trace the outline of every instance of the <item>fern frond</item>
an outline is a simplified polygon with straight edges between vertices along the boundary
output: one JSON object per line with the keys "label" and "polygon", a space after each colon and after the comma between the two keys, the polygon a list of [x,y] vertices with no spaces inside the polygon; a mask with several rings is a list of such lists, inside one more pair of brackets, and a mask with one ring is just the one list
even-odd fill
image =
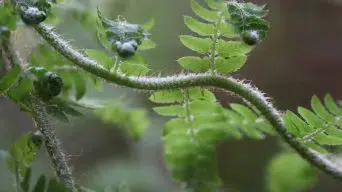
{"label": "fern frond", "polygon": [[317,96],[312,96],[311,103],[312,111],[303,107],[298,107],[298,112],[300,116],[298,116],[291,111],[287,111],[284,115],[284,120],[286,128],[301,142],[305,145],[315,150],[324,153],[328,153],[324,147],[326,146],[342,145],[342,107],[337,104],[334,100],[331,95],[327,94],[324,98],[324,105]]}
{"label": "fern frond", "polygon": [[[185,183],[187,187],[197,191],[214,191],[220,184],[220,180],[217,174],[215,152],[216,145],[221,142],[229,138],[238,139],[245,137],[256,139],[260,139],[264,138],[266,134],[273,134],[272,125],[264,118],[259,116],[257,112],[241,104],[231,104],[229,109],[224,108],[216,99],[215,95],[209,90],[199,87],[185,89],[156,91],[151,95],[150,100],[156,103],[165,105],[153,108],[156,113],[163,116],[174,117],[166,123],[163,133],[164,147],[164,153],[167,164],[173,174],[174,178]],[[209,9],[202,6],[194,0],[191,0],[191,6],[193,11],[202,21],[189,16],[184,16],[184,22],[186,26],[198,36],[188,35],[180,35],[180,41],[185,46],[200,55],[196,56],[186,56],[176,60],[183,68],[195,72],[206,72],[228,74],[236,71],[244,65],[247,59],[247,54],[252,50],[254,46],[249,45],[237,38],[241,36],[242,31],[239,31],[236,26],[238,22],[234,24],[231,19],[228,3],[223,1],[206,0]],[[251,14],[260,20],[263,17],[257,11],[255,14],[247,11],[241,15]],[[242,9],[249,9],[243,4]],[[242,18],[239,22],[246,22]]]}
{"label": "fern frond", "polygon": [[[196,72],[205,72],[210,71],[215,73],[228,74],[236,71],[242,67],[246,63],[247,55],[253,48],[256,43],[251,46],[250,41],[246,42],[243,34],[247,31],[255,31],[255,34],[258,36],[257,41],[264,39],[269,27],[267,22],[262,19],[267,13],[263,10],[264,6],[258,6],[248,3],[238,3],[234,1],[229,2],[208,0],[206,2],[211,9],[205,8],[194,0],[192,0],[191,5],[192,9],[197,16],[205,21],[201,21],[189,16],[184,16],[184,22],[189,29],[202,37],[198,37],[187,35],[181,35],[180,38],[181,43],[186,47],[200,54],[202,57],[184,57],[177,60],[180,65],[186,69]],[[237,38],[242,36],[242,41]],[[229,38],[229,41],[224,40],[224,38]]]}
{"label": "fern frond", "polygon": [[155,107],[154,111],[161,115],[175,117],[166,123],[163,132],[164,148],[164,152],[167,164],[176,179],[184,182],[192,188],[199,189],[213,189],[220,184],[220,180],[218,179],[216,167],[215,150],[217,144],[229,138],[236,139],[240,139],[244,137],[248,137],[256,139],[260,139],[264,138],[265,134],[273,134],[272,126],[264,118],[259,116],[254,110],[240,104],[230,104],[231,109],[227,109],[221,106],[217,101],[214,94],[207,90],[202,88],[197,87],[185,90],[171,90],[157,91],[151,95],[150,100],[156,103],[169,105]]}

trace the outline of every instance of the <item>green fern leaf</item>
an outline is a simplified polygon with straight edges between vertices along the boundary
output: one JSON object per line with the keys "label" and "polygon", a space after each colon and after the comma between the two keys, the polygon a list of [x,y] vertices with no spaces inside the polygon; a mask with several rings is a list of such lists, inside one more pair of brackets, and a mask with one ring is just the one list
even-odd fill
{"label": "green fern leaf", "polygon": [[246,55],[246,54],[252,50],[252,46],[249,46],[241,42],[237,41],[227,41],[219,40],[217,47],[218,54],[223,57],[242,56]]}
{"label": "green fern leaf", "polygon": [[317,150],[318,152],[327,153],[327,150],[323,149],[325,145],[341,145],[342,139],[341,120],[340,122],[341,115],[338,113],[341,109],[335,102],[330,95],[326,95],[324,106],[317,96],[313,96],[311,100],[311,104],[313,112],[309,110],[302,107],[298,107],[298,112],[303,119],[303,120],[291,112],[286,112],[283,118],[285,123],[286,128],[301,142],[314,150]]}
{"label": "green fern leaf", "polygon": [[330,94],[328,94],[324,97],[324,101],[325,105],[329,111],[331,113],[335,115],[342,116],[342,111],[341,107],[340,107],[336,104],[334,100]]}
{"label": "green fern leaf", "polygon": [[209,70],[210,66],[210,62],[207,58],[203,58],[191,56],[187,56],[179,59],[176,61],[184,68],[190,70],[194,72],[205,72]]}
{"label": "green fern leaf", "polygon": [[109,70],[113,67],[114,63],[114,59],[113,58],[108,56],[104,53],[93,49],[87,49],[85,52],[89,57],[95,60],[104,67],[108,70]]}
{"label": "green fern leaf", "polygon": [[207,53],[209,52],[211,45],[211,40],[208,38],[200,38],[187,35],[182,35],[181,34],[180,39],[183,45],[192,50],[202,54]]}
{"label": "green fern leaf", "polygon": [[179,90],[165,90],[161,91],[157,91],[152,94],[149,99],[151,101],[155,103],[161,103],[165,104],[170,103],[179,103],[183,102],[184,99],[181,91]]}
{"label": "green fern leaf", "polygon": [[247,57],[245,56],[234,56],[226,59],[221,57],[218,57],[216,60],[216,67],[217,71],[223,74],[226,74],[234,72],[238,70],[243,67],[247,60]]}
{"label": "green fern leaf", "polygon": [[37,139],[38,138],[33,135],[35,134],[24,134],[24,135],[20,137],[17,141],[13,143],[9,152],[9,155],[6,160],[9,169],[12,173],[16,173],[17,169],[19,173],[22,177],[24,177],[29,168],[29,167],[33,161],[34,161],[39,150],[42,142],[41,138]]}
{"label": "green fern leaf", "polygon": [[168,106],[164,106],[158,107],[154,107],[153,110],[160,115],[165,116],[182,116],[182,118],[185,114],[184,109],[181,105],[172,105]]}
{"label": "green fern leaf", "polygon": [[139,47],[138,49],[139,51],[148,50],[155,48],[157,45],[155,42],[149,39],[145,39]]}
{"label": "green fern leaf", "polygon": [[196,20],[189,16],[184,16],[184,22],[190,30],[198,34],[198,35],[205,36],[211,36],[214,32],[214,25],[212,24],[208,24],[200,22]]}
{"label": "green fern leaf", "polygon": [[210,8],[215,10],[219,9],[223,9],[221,8],[224,7],[224,1],[222,0],[206,0],[206,2]]}
{"label": "green fern leaf", "polygon": [[203,7],[194,0],[191,0],[191,7],[194,12],[195,13],[200,17],[203,19],[208,21],[211,22],[217,21],[220,17],[217,11],[211,11]]}
{"label": "green fern leaf", "polygon": [[127,75],[134,75],[138,76],[142,75],[146,75],[150,70],[147,65],[143,57],[138,54],[135,55],[127,59],[121,64],[121,69],[120,67],[121,72],[122,72]]}
{"label": "green fern leaf", "polygon": [[134,140],[138,140],[146,131],[150,123],[147,117],[146,118],[147,115],[145,110],[137,109],[128,109],[128,107],[122,104],[122,101],[112,101],[105,105],[106,106],[100,106],[102,107],[97,106],[94,112],[103,122],[121,126]]}

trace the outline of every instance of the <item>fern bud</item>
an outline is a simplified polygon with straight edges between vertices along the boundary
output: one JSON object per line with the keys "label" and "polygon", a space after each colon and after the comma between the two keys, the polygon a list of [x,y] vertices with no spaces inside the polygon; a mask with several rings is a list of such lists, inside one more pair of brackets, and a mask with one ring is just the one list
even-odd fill
{"label": "fern bud", "polygon": [[260,41],[260,36],[258,32],[259,31],[251,30],[246,30],[248,31],[243,31],[241,35],[242,35],[242,40],[247,44],[253,46],[251,45],[255,45],[259,43]]}
{"label": "fern bud", "polygon": [[138,47],[138,43],[134,40],[129,40],[124,42],[118,41],[115,43],[116,49],[117,52],[119,56],[123,58],[127,58],[133,56],[135,53]]}
{"label": "fern bud", "polygon": [[51,72],[46,72],[45,74],[34,83],[35,87],[36,90],[41,98],[45,101],[47,101],[58,95],[62,90],[63,86],[63,79],[56,74]]}
{"label": "fern bud", "polygon": [[63,82],[62,78],[57,75],[57,74],[51,72],[47,72],[44,76],[43,78],[43,82],[49,93],[52,97],[57,96],[62,90],[63,86]]}
{"label": "fern bud", "polygon": [[25,24],[30,25],[36,25],[42,22],[47,18],[47,14],[43,11],[42,11],[36,7],[29,7],[21,11],[21,18]]}

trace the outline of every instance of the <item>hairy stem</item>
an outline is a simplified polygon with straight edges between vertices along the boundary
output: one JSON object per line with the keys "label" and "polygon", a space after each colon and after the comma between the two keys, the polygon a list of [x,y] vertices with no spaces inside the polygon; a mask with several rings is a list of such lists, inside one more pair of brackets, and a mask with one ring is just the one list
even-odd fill
{"label": "hairy stem", "polygon": [[45,146],[47,150],[49,156],[56,171],[57,175],[62,183],[73,192],[77,191],[75,185],[75,183],[72,177],[71,170],[68,164],[60,142],[56,136],[54,127],[47,115],[46,107],[42,101],[35,96],[31,95],[29,99],[30,99],[31,109],[31,113],[38,129],[39,129],[42,134]]}
{"label": "hairy stem", "polygon": [[[71,174],[71,171],[68,165],[63,151],[60,143],[56,136],[54,127],[48,118],[46,109],[44,104],[38,97],[31,94],[28,98],[30,102],[30,111],[33,118],[36,124],[36,126],[42,134],[45,147],[54,167],[57,174],[61,182],[73,192],[76,192],[75,184]],[[2,46],[3,52],[7,59],[8,63],[11,67],[17,65],[23,68],[23,64],[21,60],[19,55],[12,45],[9,38],[2,41]]]}
{"label": "hairy stem", "polygon": [[124,86],[138,89],[151,90],[186,88],[196,86],[207,86],[219,88],[236,94],[248,101],[253,105],[267,118],[274,128],[283,139],[306,160],[327,174],[335,178],[342,179],[342,169],[340,168],[334,163],[323,156],[307,148],[300,143],[287,131],[281,118],[281,114],[276,110],[270,102],[268,102],[261,92],[249,85],[230,77],[220,76],[222,75],[200,74],[192,74],[164,77],[139,77],[129,76],[119,73],[111,73],[105,69],[95,61],[85,56],[74,49],[48,26],[43,24],[41,24],[35,27],[36,31],[51,45],[61,54],[78,66],[86,71],[113,83]]}

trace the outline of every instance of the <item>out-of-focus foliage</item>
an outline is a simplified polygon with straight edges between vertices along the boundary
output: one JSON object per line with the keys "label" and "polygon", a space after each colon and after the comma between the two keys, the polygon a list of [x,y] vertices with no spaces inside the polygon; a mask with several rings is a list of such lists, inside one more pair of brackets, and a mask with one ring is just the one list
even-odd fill
{"label": "out-of-focus foliage", "polygon": [[267,191],[272,192],[287,192],[291,191],[296,192],[302,191],[310,188],[314,185],[317,179],[317,171],[297,154],[292,152],[283,152],[276,155],[271,161],[267,169],[267,173],[266,177],[267,183]]}

